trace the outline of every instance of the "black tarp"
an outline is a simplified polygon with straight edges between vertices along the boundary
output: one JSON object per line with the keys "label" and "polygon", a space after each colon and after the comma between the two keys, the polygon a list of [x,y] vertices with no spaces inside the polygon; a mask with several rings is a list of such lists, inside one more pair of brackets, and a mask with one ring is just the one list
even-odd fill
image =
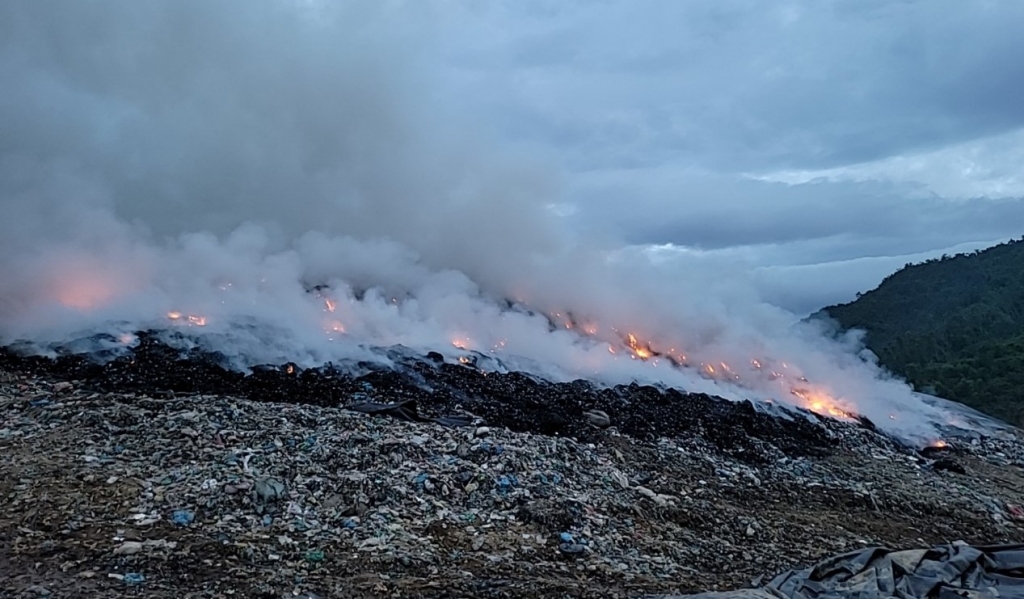
{"label": "black tarp", "polygon": [[649,598],[728,599],[886,599],[892,597],[903,599],[992,599],[997,598],[1024,599],[1024,545],[974,546],[959,542],[930,548],[895,551],[880,546],[830,557],[809,568],[784,572],[762,587],[726,592],[713,592],[690,595],[658,595]]}

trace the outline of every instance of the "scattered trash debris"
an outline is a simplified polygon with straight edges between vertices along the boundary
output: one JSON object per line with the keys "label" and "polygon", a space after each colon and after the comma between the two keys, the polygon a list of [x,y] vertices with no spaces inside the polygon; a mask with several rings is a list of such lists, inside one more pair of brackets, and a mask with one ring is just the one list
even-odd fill
{"label": "scattered trash debris", "polygon": [[608,428],[611,424],[611,420],[607,413],[601,410],[589,410],[584,413],[590,423],[591,424],[599,428]]}
{"label": "scattered trash debris", "polygon": [[[553,410],[569,415],[551,434],[508,430],[511,417],[483,402],[466,409],[470,428],[355,411],[340,407],[385,396],[393,406],[421,389],[397,385],[394,373],[378,373],[342,392],[323,386],[324,404],[268,401],[282,387],[278,372],[254,373],[248,385],[267,384],[267,396],[254,401],[220,393],[159,395],[133,389],[111,391],[105,384],[134,376],[128,365],[108,366],[108,377],[91,378],[92,365],[57,397],[51,377],[7,372],[1,351],[0,413],[0,477],[6,509],[0,516],[3,557],[13,570],[37,577],[0,579],[0,596],[19,596],[34,583],[58,596],[114,596],[145,592],[147,596],[326,597],[339,587],[369,596],[623,596],[704,588],[739,588],[758,575],[805,567],[821,557],[877,545],[922,546],[952,538],[1024,543],[1024,476],[1014,464],[1024,461],[1024,447],[1013,438],[980,437],[932,460],[892,439],[855,424],[828,421],[810,426],[745,415],[748,408],[680,394],[675,399],[709,412],[645,424],[622,407],[627,399],[669,401],[660,391],[639,387],[623,390],[550,386],[537,395],[566,393],[530,411],[510,399],[531,431]],[[488,376],[486,392],[510,397],[536,384]],[[418,406],[426,413],[463,414],[455,401],[426,399]],[[204,378],[199,362],[189,361],[158,387],[166,390],[177,377]],[[593,408],[615,415],[615,427],[599,428],[580,415]],[[462,386],[471,390],[479,381],[474,369],[453,365]],[[951,474],[933,467],[940,458],[956,459],[967,474]],[[286,377],[289,385],[318,376],[311,368]],[[39,398],[53,398],[42,409],[29,403]],[[433,377],[447,365],[429,364]]]}
{"label": "scattered trash debris", "polygon": [[948,471],[960,474],[967,474],[966,469],[959,463],[949,458],[944,458],[936,460],[932,465],[932,468],[939,471]]}
{"label": "scattered trash debris", "polygon": [[195,518],[195,514],[190,510],[177,510],[172,513],[171,521],[175,524],[181,526],[187,526],[193,522]]}

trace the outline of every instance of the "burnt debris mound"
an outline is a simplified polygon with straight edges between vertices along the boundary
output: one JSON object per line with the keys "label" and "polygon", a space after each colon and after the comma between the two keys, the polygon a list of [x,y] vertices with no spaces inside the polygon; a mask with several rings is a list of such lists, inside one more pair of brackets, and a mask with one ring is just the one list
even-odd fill
{"label": "burnt debris mound", "polygon": [[766,412],[748,401],[737,402],[707,395],[633,384],[605,388],[583,380],[557,384],[519,372],[485,372],[473,364],[449,363],[439,354],[416,355],[395,350],[390,356],[392,365],[361,362],[353,369],[330,365],[303,369],[293,364],[253,367],[248,373],[227,367],[224,355],[198,349],[182,350],[166,343],[156,331],[138,333],[139,344],[118,356],[99,361],[96,355],[64,351],[53,357],[29,355],[10,347],[0,349],[0,367],[71,381],[98,392],[167,397],[177,394],[229,395],[252,400],[342,407],[373,403],[404,403],[399,410],[384,412],[400,418],[459,423],[459,416],[474,415],[490,426],[525,432],[571,437],[583,442],[597,441],[606,435],[586,413],[601,410],[620,433],[648,440],[671,435],[701,437],[722,452],[748,462],[761,463],[779,458],[779,452],[792,457],[828,454],[836,445],[836,436],[817,419]]}

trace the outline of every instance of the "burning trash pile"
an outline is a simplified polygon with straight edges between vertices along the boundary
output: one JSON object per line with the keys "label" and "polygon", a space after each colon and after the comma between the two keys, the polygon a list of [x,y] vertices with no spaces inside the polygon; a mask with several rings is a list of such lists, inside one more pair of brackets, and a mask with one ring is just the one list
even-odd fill
{"label": "burning trash pile", "polygon": [[[179,596],[316,597],[345,596],[542,596],[617,597],[741,588],[757,576],[810,565],[823,556],[876,545],[919,547],[961,539],[971,543],[1023,542],[1024,449],[1018,441],[984,436],[918,453],[863,426],[837,421],[790,420],[756,412],[752,406],[628,387],[600,391],[582,384],[554,385],[519,375],[486,376],[465,365],[416,362],[405,373],[374,371],[356,377],[284,367],[243,375],[211,365],[208,356],[184,357],[155,342],[102,367],[79,359],[16,358],[7,353],[0,368],[0,492],[7,507],[0,516],[5,596]],[[386,415],[367,414],[366,406],[416,395],[418,402]],[[513,407],[503,413],[482,394],[501,391]],[[635,417],[619,406],[627,399],[639,408]],[[441,417],[468,418],[453,426]],[[943,459],[960,469],[939,467]]]}
{"label": "burning trash pile", "polygon": [[[737,588],[757,575],[800,567],[824,555],[880,543],[902,547],[959,540],[1022,542],[1024,452],[1014,431],[908,388],[840,341],[814,331],[772,341],[764,333],[715,333],[716,323],[688,328],[668,304],[635,329],[604,325],[619,320],[610,301],[605,320],[537,310],[486,293],[458,272],[425,270],[415,263],[413,292],[391,295],[383,287],[307,286],[288,268],[268,284],[259,267],[250,281],[202,282],[195,301],[169,300],[159,288],[137,296],[99,293],[93,285],[58,297],[58,305],[34,300],[0,326],[0,452],[0,490],[10,508],[0,518],[0,559],[22,575],[0,585],[11,596],[102,594],[177,597],[190,594],[252,596],[621,596]],[[663,335],[641,334],[663,320]],[[798,365],[768,356],[800,356]]]}
{"label": "burning trash pile", "polygon": [[479,368],[475,357],[452,363],[436,352],[423,357],[398,347],[388,350],[389,368],[370,362],[342,369],[330,366],[303,369],[294,364],[256,367],[248,373],[224,367],[218,355],[196,349],[184,353],[165,343],[157,332],[139,332],[137,345],[121,356],[102,363],[85,354],[70,354],[55,358],[24,356],[5,349],[0,358],[9,369],[80,381],[89,388],[100,392],[141,393],[162,398],[179,394],[230,395],[258,401],[310,404],[331,407],[361,406],[362,411],[391,415],[406,420],[438,420],[454,426],[475,424],[554,436],[568,436],[587,443],[600,437],[602,429],[612,426],[621,434],[644,439],[698,435],[722,451],[749,462],[764,463],[786,456],[826,455],[836,444],[838,436],[855,427],[874,429],[870,420],[848,417],[840,421],[760,403],[730,401],[717,397],[635,384],[603,387],[583,380],[555,383],[519,372],[506,373]]}

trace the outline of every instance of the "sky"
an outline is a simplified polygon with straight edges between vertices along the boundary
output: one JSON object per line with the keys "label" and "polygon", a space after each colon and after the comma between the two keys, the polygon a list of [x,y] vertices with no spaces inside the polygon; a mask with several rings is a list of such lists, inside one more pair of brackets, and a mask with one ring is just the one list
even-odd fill
{"label": "sky", "polygon": [[[489,265],[523,245],[549,246],[569,239],[647,257],[672,277],[674,265],[698,263],[746,281],[766,301],[801,315],[868,290],[905,263],[994,244],[1024,234],[1024,88],[1024,4],[1013,0],[833,1],[477,0],[318,2],[97,2],[75,6],[44,0],[0,7],[0,180],[10,214],[20,214],[19,234],[68,235],[26,207],[74,189],[82,204],[115,211],[119,224],[168,235],[201,229],[222,233],[249,219],[299,231],[317,227],[398,238],[430,257],[486,278]],[[434,231],[449,227],[467,232],[438,244]],[[482,238],[500,249],[473,263]],[[77,223],[100,217],[79,211],[61,217]],[[11,199],[28,187],[36,190],[20,205]],[[303,203],[302,211],[283,208],[290,201]]]}
{"label": "sky", "polygon": [[460,108],[472,113],[498,136],[556,164],[567,186],[555,212],[580,230],[654,248],[665,259],[674,252],[747,268],[766,298],[799,312],[852,298],[907,262],[982,247],[1024,234],[1024,105],[1018,99],[1024,95],[1024,4],[1012,1],[806,1],[574,2],[468,2],[444,14],[443,75]]}

